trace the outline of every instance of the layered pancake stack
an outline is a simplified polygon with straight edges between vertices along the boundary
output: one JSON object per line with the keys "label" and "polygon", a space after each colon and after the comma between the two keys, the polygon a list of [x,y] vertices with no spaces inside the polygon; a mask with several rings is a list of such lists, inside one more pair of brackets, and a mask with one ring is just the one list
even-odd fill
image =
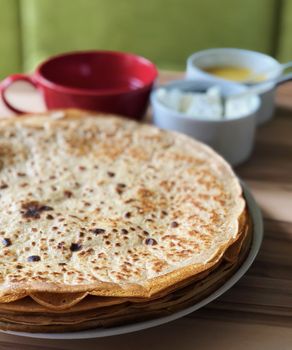
{"label": "layered pancake stack", "polygon": [[28,116],[0,121],[0,245],[0,328],[5,329],[32,332],[60,332],[112,326],[166,315],[190,305],[214,291],[236,270],[247,254],[252,233],[251,224],[240,184],[229,165],[210,148],[181,134],[163,131],[155,127],[108,115],[100,115],[68,109],[40,116]]}

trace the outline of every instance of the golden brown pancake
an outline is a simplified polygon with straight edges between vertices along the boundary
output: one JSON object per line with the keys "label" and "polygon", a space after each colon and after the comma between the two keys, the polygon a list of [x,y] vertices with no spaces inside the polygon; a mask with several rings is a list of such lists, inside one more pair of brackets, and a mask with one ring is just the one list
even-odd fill
{"label": "golden brown pancake", "polygon": [[67,110],[0,121],[0,210],[1,214],[0,245],[0,328],[15,329],[25,327],[29,331],[56,331],[82,329],[94,326],[118,324],[136,319],[159,316],[176,310],[208,294],[239,266],[248,246],[250,223],[239,181],[228,164],[210,148],[186,136],[118,117],[74,110]]}
{"label": "golden brown pancake", "polygon": [[1,262],[0,301],[5,302],[11,298],[23,297],[23,293],[56,292],[61,293],[82,292],[100,296],[147,297],[210,268],[217,263],[226,250],[238,237],[238,220],[244,209],[245,203],[238,180],[227,163],[208,147],[186,136],[116,117],[99,115],[93,116],[76,111],[68,111],[61,115],[33,116],[0,121],[0,145],[1,229],[2,249],[0,255]]}
{"label": "golden brown pancake", "polygon": [[0,310],[0,327],[6,329],[21,331],[38,332],[56,332],[73,331],[96,327],[105,327],[114,326],[131,322],[144,320],[168,315],[192,305],[202,299],[224,283],[227,278],[239,267],[248,252],[252,233],[250,225],[243,235],[242,241],[239,246],[239,254],[236,261],[231,262],[225,259],[208,275],[208,277],[177,290],[161,298],[148,302],[139,303],[129,302],[122,305],[110,306],[102,308],[78,312],[70,312],[67,309],[66,313],[56,312],[10,312],[7,310]]}

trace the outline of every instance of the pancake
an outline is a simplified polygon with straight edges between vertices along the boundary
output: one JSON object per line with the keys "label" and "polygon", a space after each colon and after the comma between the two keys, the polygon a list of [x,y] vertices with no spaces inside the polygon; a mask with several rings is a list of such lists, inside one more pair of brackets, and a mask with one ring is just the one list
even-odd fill
{"label": "pancake", "polygon": [[221,263],[205,278],[189,285],[154,301],[139,303],[130,303],[108,307],[97,310],[91,310],[69,314],[59,313],[21,313],[15,314],[2,310],[0,312],[0,327],[8,330],[36,332],[55,332],[74,331],[96,327],[104,327],[115,326],[129,322],[145,320],[168,315],[192,305],[211,293],[225,282],[227,278],[231,276],[240,265],[245,258],[249,250],[250,243],[252,236],[252,229],[250,224],[243,235],[236,260],[223,259]]}
{"label": "pancake", "polygon": [[183,135],[113,116],[72,110],[47,113],[41,116],[30,116],[0,121],[0,209],[1,215],[0,248],[0,328],[31,332],[60,332],[112,326],[163,316],[182,309],[205,297],[221,285],[240,265],[247,253],[252,233],[252,226],[239,182],[229,165],[210,148]]}
{"label": "pancake", "polygon": [[[100,297],[89,295],[79,300],[76,298],[76,302],[72,303],[76,293],[61,294],[63,293],[39,293],[39,299],[31,296],[8,303],[0,303],[0,312],[15,314],[21,313],[36,314],[61,313],[74,314],[91,310],[95,310],[109,306],[121,304],[125,304],[129,302],[141,303],[145,302],[145,298],[122,298]],[[180,290],[186,286],[191,285],[203,279],[206,279],[211,272],[219,266],[222,262],[227,261],[232,264],[236,264],[240,255],[242,245],[246,244],[247,233],[251,225],[242,219],[240,221],[240,238],[230,246],[224,254],[220,262],[217,263],[212,269],[203,272],[190,279],[186,280],[178,286],[172,290],[166,290],[147,299],[147,303],[163,297],[170,296],[173,291]],[[63,305],[67,301],[71,302],[71,305]],[[247,215],[242,216],[248,220],[249,220]],[[62,301],[61,297],[65,297]]]}
{"label": "pancake", "polygon": [[[230,245],[239,238],[239,218],[244,213],[245,204],[239,182],[229,165],[210,148],[186,136],[109,115],[96,115],[86,112],[70,110],[41,116],[28,116],[0,121],[0,192],[1,232],[2,248],[0,254],[0,302],[10,302],[29,295],[41,301],[41,293],[59,293],[61,297],[68,293],[77,293],[77,299],[87,295],[130,298],[150,298],[199,274],[210,269],[218,263]],[[74,298],[69,297],[71,306]]]}

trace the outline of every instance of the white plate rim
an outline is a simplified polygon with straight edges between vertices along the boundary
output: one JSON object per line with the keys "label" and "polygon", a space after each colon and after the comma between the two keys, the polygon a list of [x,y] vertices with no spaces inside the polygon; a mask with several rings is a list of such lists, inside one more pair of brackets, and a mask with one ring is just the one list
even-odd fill
{"label": "white plate rim", "polygon": [[0,329],[0,331],[7,334],[25,337],[44,339],[57,339],[62,340],[85,339],[98,338],[124,334],[147,329],[168,323],[183,317],[201,308],[216,299],[228,290],[241,279],[251,266],[257,255],[261,246],[263,238],[263,220],[261,211],[249,189],[243,181],[241,181],[242,188],[253,223],[254,228],[253,237],[250,250],[248,255],[243,263],[237,271],[220,287],[208,296],[197,303],[191,306],[167,316],[162,317],[140,322],[119,326],[108,328],[98,328],[75,332],[55,333],[33,333],[25,332],[5,331]]}

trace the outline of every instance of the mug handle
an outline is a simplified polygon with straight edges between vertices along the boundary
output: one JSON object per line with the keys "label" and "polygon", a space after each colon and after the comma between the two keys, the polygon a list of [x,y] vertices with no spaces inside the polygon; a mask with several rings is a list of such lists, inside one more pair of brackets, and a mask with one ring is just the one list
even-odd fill
{"label": "mug handle", "polygon": [[37,84],[33,77],[30,76],[25,74],[13,74],[4,79],[0,84],[0,93],[2,100],[7,108],[17,114],[23,114],[28,113],[30,112],[23,111],[13,106],[8,100],[6,96],[6,91],[14,82],[19,81],[23,81],[27,82],[37,89]]}

